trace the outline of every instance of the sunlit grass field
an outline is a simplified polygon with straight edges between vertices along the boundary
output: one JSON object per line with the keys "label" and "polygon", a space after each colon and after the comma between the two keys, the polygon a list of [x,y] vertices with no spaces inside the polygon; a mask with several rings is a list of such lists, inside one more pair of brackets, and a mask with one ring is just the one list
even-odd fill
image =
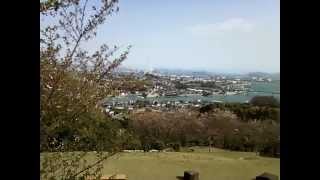
{"label": "sunlit grass field", "polygon": [[280,180],[280,159],[274,158],[269,158],[257,156],[255,153],[245,152],[238,152],[215,149],[211,152],[208,152],[208,148],[194,148],[195,152],[164,152],[132,153],[120,153],[104,161],[103,174],[125,174],[128,176],[128,180],[172,180],[177,179],[176,176],[183,176],[183,172],[186,170],[194,170],[199,172],[200,180],[251,180],[256,176],[265,172],[267,172],[278,175]]}

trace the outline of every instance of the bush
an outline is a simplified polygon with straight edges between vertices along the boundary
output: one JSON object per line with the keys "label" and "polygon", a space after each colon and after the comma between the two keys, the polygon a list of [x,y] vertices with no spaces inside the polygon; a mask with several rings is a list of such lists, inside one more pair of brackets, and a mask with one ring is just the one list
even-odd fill
{"label": "bush", "polygon": [[275,97],[271,96],[257,96],[253,97],[250,101],[250,105],[251,104],[255,106],[260,106],[275,107],[279,107],[280,105],[280,103]]}
{"label": "bush", "polygon": [[152,144],[151,142],[151,147],[152,149],[161,150],[165,148],[165,144],[161,141],[159,140],[154,141]]}
{"label": "bush", "polygon": [[181,148],[181,144],[179,143],[171,143],[167,145],[172,148],[174,151],[179,152]]}
{"label": "bush", "polygon": [[137,150],[141,149],[142,146],[140,140],[136,138],[133,139],[132,139],[128,142],[127,143],[127,148],[125,149],[139,149]]}

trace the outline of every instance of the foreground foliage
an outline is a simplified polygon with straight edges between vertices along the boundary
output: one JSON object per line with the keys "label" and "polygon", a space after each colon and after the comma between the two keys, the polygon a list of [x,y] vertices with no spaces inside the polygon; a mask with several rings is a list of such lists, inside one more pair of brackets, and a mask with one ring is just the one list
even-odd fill
{"label": "foreground foliage", "polygon": [[[88,52],[82,48],[85,43],[95,37],[97,29],[106,19],[106,17],[118,11],[117,0],[103,0],[99,1],[79,0],[46,0],[40,2],[40,15],[42,19],[40,33],[40,90],[41,94],[40,103],[40,152],[56,152],[42,161],[41,166],[41,179],[74,179],[82,171],[78,164],[89,150],[104,151],[108,150],[111,153],[119,151],[118,144],[121,139],[119,132],[119,125],[105,117],[97,103],[108,95],[113,94],[114,90],[110,84],[110,74],[122,61],[126,59],[130,46],[117,57],[113,56],[115,52],[119,51],[120,47],[103,45],[96,52]],[[99,176],[99,164],[81,175],[91,172],[95,176]],[[84,151],[79,154],[70,154],[67,156],[61,156],[60,152],[67,152],[80,150]],[[99,156],[100,152],[95,155]]]}

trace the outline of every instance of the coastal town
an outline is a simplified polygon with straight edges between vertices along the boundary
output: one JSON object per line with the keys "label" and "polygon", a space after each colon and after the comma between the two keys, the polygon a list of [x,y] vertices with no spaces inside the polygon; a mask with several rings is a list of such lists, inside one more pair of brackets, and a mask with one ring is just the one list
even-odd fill
{"label": "coastal town", "polygon": [[211,103],[222,103],[223,101],[215,99],[214,97],[248,96],[249,93],[256,92],[252,88],[252,83],[262,83],[267,84],[273,82],[273,79],[267,76],[258,76],[224,75],[217,75],[199,74],[195,75],[183,74],[166,74],[155,71],[147,71],[143,72],[117,73],[116,76],[120,78],[124,76],[128,76],[142,82],[147,82],[142,90],[126,90],[122,89],[118,91],[118,96],[108,97],[101,102],[102,105],[105,109],[106,113],[112,116],[116,114],[120,111],[145,111],[146,109],[151,109],[154,111],[166,111],[174,109],[183,109],[193,107],[199,107]]}

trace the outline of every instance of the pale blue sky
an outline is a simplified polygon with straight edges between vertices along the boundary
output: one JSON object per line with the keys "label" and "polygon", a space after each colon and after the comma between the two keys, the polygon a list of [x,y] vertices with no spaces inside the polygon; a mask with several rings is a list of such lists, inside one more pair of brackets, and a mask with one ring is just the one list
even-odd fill
{"label": "pale blue sky", "polygon": [[280,72],[280,0],[160,0],[120,0],[119,5],[120,11],[107,19],[105,24],[100,27],[97,38],[86,46],[90,49],[96,49],[100,43],[106,43],[109,45],[125,45],[129,44],[133,45],[128,58],[124,63],[124,66],[144,68],[173,68],[210,70],[222,72],[244,72],[253,71],[276,72]]}

